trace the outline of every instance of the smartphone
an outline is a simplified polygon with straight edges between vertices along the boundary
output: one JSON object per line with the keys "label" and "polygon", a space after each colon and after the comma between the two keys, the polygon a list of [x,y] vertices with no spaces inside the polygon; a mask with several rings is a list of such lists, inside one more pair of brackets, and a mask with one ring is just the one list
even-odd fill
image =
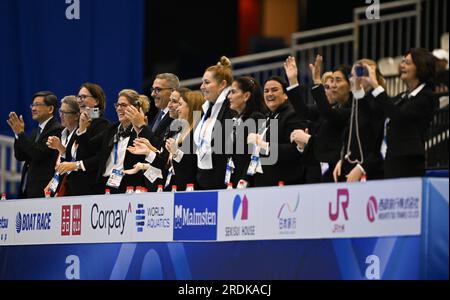
{"label": "smartphone", "polygon": [[357,78],[358,77],[367,77],[369,75],[368,72],[367,68],[366,67],[362,65],[357,65],[359,66],[356,66],[355,70]]}
{"label": "smartphone", "polygon": [[86,109],[88,112],[88,114],[91,119],[95,119],[100,117],[100,112],[99,108],[86,108]]}

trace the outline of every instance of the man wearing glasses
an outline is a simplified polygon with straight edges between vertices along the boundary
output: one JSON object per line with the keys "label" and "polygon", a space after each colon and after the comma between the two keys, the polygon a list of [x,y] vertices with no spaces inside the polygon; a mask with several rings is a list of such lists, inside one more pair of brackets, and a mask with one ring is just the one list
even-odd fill
{"label": "man wearing glasses", "polygon": [[58,151],[48,148],[46,144],[48,136],[61,136],[62,126],[55,120],[54,115],[57,111],[57,97],[51,92],[46,91],[36,93],[33,97],[33,101],[30,106],[33,120],[39,123],[38,127],[34,129],[30,135],[25,135],[25,124],[22,115],[20,117],[14,112],[10,113],[7,122],[15,134],[14,152],[16,160],[25,162],[23,167],[19,194],[19,198],[39,198],[44,197],[44,188],[53,176],[55,163],[58,155]]}
{"label": "man wearing glasses", "polygon": [[152,145],[158,149],[159,149],[163,146],[164,138],[164,134],[166,130],[173,120],[170,116],[168,112],[169,111],[168,104],[170,100],[170,95],[174,90],[179,88],[179,80],[177,76],[171,73],[163,73],[157,75],[153,83],[151,90],[151,95],[155,101],[155,105],[158,109],[158,112],[153,120],[149,123],[149,127],[153,135],[151,141]]}

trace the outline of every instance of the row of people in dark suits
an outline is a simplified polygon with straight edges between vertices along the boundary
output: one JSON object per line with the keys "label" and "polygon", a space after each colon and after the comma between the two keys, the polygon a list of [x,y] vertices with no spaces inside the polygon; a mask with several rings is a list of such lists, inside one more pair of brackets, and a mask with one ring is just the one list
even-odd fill
{"label": "row of people in dark suits", "polygon": [[[272,186],[281,181],[288,184],[359,180],[364,176],[373,179],[387,177],[423,176],[424,172],[424,144],[425,132],[436,106],[436,101],[431,91],[434,66],[431,54],[424,49],[412,49],[406,53],[401,76],[408,87],[408,99],[403,94],[391,100],[383,90],[383,79],[374,62],[369,60],[358,61],[352,69],[339,67],[322,83],[320,75],[321,56],[310,66],[315,85],[311,91],[316,104],[309,107],[301,96],[295,59],[289,57],[285,65],[289,85],[280,77],[269,77],[262,89],[252,77],[233,78],[229,60],[223,57],[219,63],[207,69],[204,74],[200,93],[179,89],[178,78],[172,74],[160,74],[154,81],[152,95],[159,112],[149,125],[145,115],[149,106],[148,98],[130,90],[120,92],[116,107],[119,123],[111,124],[103,117],[92,119],[92,108],[104,108],[104,94],[99,86],[90,84],[83,85],[79,92],[80,112],[69,102],[63,102],[60,113],[65,133],[60,141],[62,128],[52,117],[56,109],[56,97],[50,93],[37,94],[33,99],[32,116],[45,130],[39,135],[36,130],[30,138],[24,135],[23,120],[11,112],[8,122],[16,135],[16,158],[27,161],[24,173],[30,175],[43,174],[31,155],[39,153],[36,149],[27,155],[26,151],[32,146],[41,150],[55,166],[58,150],[61,157],[56,169],[59,174],[66,174],[68,185],[66,195],[77,195],[103,193],[106,186],[114,193],[124,193],[127,186],[146,186],[153,192],[159,184],[168,189],[174,184],[183,190],[188,183],[194,183],[196,189],[222,189],[228,184],[250,186]],[[24,196],[33,197],[43,196],[40,187],[48,183],[43,179],[39,185],[24,184]],[[79,123],[76,131],[67,119],[79,115]],[[53,176],[52,167],[46,167],[45,179]],[[368,74],[356,74],[356,67],[364,67]],[[197,123],[194,117],[201,105],[202,112]],[[256,126],[247,126],[250,119]]]}

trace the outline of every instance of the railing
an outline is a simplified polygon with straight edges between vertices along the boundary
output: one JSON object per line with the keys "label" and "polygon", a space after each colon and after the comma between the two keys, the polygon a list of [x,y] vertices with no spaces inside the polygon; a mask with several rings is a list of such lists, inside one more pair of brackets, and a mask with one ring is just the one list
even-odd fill
{"label": "railing", "polygon": [[[234,76],[251,75],[262,84],[270,75],[284,75],[283,62],[289,54],[297,58],[302,83],[311,83],[308,65],[314,61],[315,55],[319,53],[324,56],[324,70],[329,70],[341,64],[349,65],[359,58],[366,57],[377,61],[379,58],[401,56],[406,49],[417,46],[425,47],[429,49],[440,48],[440,35],[448,31],[447,18],[447,0],[403,0],[379,5],[380,19],[367,19],[366,14],[367,7],[355,8],[354,13],[354,21],[350,23],[291,34],[291,47],[289,48],[232,58]],[[180,85],[197,89],[201,83],[201,77],[182,81]],[[402,87],[396,80],[388,81],[388,91],[391,95]]]}
{"label": "railing", "polygon": [[449,107],[447,106],[438,110],[435,115],[431,123],[431,125],[427,135],[428,137],[426,141],[426,164],[428,169],[449,169],[449,159],[448,155],[449,151]]}
{"label": "railing", "polygon": [[14,139],[10,137],[0,136],[0,192],[5,192],[9,194],[17,194],[17,184],[20,183],[21,175],[20,171],[23,164],[16,162],[14,155]]}

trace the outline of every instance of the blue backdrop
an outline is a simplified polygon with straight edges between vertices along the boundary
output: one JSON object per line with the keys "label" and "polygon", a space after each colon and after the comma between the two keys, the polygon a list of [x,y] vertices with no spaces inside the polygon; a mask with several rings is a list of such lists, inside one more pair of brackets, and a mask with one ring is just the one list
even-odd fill
{"label": "blue backdrop", "polygon": [[[66,95],[76,94],[81,84],[88,81],[100,84],[107,94],[107,105],[106,116],[112,120],[116,120],[113,104],[117,99],[117,93],[124,88],[140,89],[142,82],[142,58],[144,17],[142,0],[70,0],[67,5],[65,0],[0,0],[0,134],[13,135],[6,121],[9,111],[15,111],[25,117],[27,133],[38,124],[31,121],[29,105],[33,94],[40,90],[50,90],[55,92],[59,99]],[[71,5],[79,3],[80,19],[66,19],[66,10],[73,12]]]}

